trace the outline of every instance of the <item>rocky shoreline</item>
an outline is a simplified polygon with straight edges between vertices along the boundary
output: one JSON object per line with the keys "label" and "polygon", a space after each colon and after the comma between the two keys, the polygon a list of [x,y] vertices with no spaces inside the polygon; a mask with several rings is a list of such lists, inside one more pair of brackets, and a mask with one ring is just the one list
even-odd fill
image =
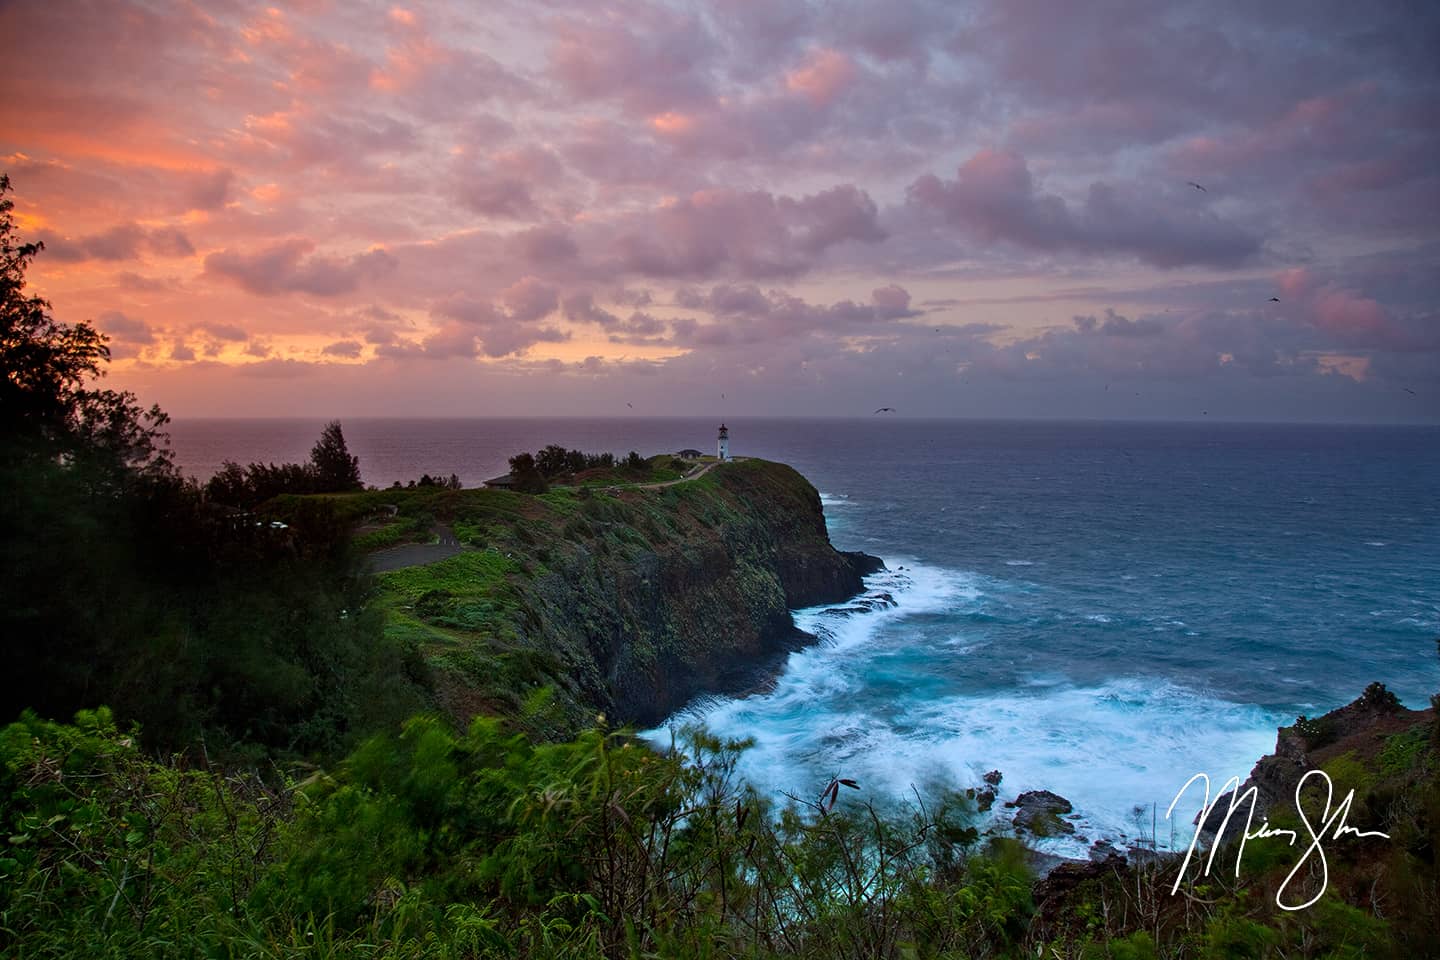
{"label": "rocky shoreline", "polygon": [[[1408,710],[1381,683],[1372,683],[1356,700],[1312,720],[1302,717],[1296,725],[1278,728],[1275,750],[1259,758],[1239,790],[1241,798],[1253,787],[1256,793],[1254,821],[1257,825],[1268,818],[1293,814],[1296,789],[1307,772],[1321,769],[1338,758],[1357,755],[1373,758],[1381,753],[1388,739],[1422,724],[1435,724],[1435,709]],[[1124,851],[1117,846],[1123,838],[1102,838],[1092,843],[1088,860],[1059,857],[1027,846],[1030,862],[1038,876],[1031,894],[1042,914],[1086,881],[1113,874],[1129,878],[1139,869],[1180,870],[1185,852],[1158,852],[1134,845]],[[1012,822],[1022,843],[1031,838],[1074,833],[1074,828],[1065,817],[1073,811],[1069,800],[1044,790],[1024,792],[1004,806],[1016,810]],[[1206,854],[1216,843],[1223,847],[1238,843],[1245,831],[1249,802],[1243,799],[1228,825],[1223,824],[1235,790],[1221,794],[1202,825],[1196,856]],[[1001,782],[998,770],[986,775],[987,788],[970,791],[985,811],[995,799],[994,786]],[[1355,785],[1338,783],[1336,800]]]}

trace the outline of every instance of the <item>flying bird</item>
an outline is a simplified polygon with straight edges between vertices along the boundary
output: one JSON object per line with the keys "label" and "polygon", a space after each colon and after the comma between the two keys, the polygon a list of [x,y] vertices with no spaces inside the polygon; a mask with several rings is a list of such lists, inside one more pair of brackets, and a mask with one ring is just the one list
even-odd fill
{"label": "flying bird", "polygon": [[1208,192],[1205,187],[1195,182],[1191,181],[1187,181],[1187,185],[1189,185],[1203,192]]}
{"label": "flying bird", "polygon": [[1279,298],[1277,297],[1271,297],[1269,302],[1281,302]]}
{"label": "flying bird", "polygon": [[1403,389],[1408,393],[1412,395],[1417,395],[1415,391],[1409,388],[1401,388]]}
{"label": "flying bird", "polygon": [[627,402],[627,407],[634,409],[633,408],[633,404],[629,402]]}
{"label": "flying bird", "polygon": [[882,407],[875,410],[874,413],[877,414],[884,412],[895,412],[895,408],[890,407]]}

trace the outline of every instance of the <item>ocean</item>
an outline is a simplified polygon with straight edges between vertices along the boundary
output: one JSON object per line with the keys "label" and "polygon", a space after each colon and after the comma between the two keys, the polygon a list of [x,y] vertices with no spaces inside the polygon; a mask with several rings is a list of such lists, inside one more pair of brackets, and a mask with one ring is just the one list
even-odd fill
{"label": "ocean", "polygon": [[[1002,771],[1001,800],[1028,789],[1051,789],[1075,804],[1077,837],[1050,842],[1053,852],[1074,855],[1097,838],[1137,839],[1193,773],[1242,777],[1274,744],[1276,726],[1345,704],[1378,679],[1415,709],[1440,687],[1440,428],[1184,423],[921,421],[877,417],[863,420],[731,419],[731,453],[787,461],[820,489],[833,543],[882,556],[890,569],[866,579],[869,591],[888,593],[896,604],[871,613],[822,608],[797,611],[797,622],[821,641],[791,656],[771,689],[742,698],[703,696],[648,737],[668,743],[668,728],[698,721],[722,736],[753,738],[739,770],[762,791],[812,796],[835,775],[858,780],[866,797],[889,803],[938,787],[973,787],[989,769]],[[345,420],[345,434],[369,484],[456,473],[467,487],[504,471],[508,455],[554,442],[591,451],[656,453],[690,446],[713,452],[717,422],[688,419],[355,420]],[[203,479],[225,460],[304,460],[321,429],[321,421],[176,421],[172,434],[179,464]],[[1159,841],[1171,840],[1162,818]]]}

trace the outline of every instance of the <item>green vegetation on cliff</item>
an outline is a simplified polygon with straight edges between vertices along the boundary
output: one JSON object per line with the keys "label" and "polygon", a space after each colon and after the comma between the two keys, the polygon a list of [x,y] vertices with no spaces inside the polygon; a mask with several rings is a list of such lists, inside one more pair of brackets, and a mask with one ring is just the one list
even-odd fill
{"label": "green vegetation on cliff", "polygon": [[[503,490],[388,489],[322,499],[352,523],[384,518],[363,535],[373,540],[438,524],[453,531],[465,551],[444,560],[378,574],[372,604],[384,612],[390,640],[417,647],[428,663],[439,704],[462,724],[477,713],[498,711],[513,716],[544,686],[555,690],[548,722],[578,730],[599,710],[618,722],[655,722],[699,691],[733,681],[732,671],[788,651],[804,639],[793,628],[789,608],[845,599],[862,587],[856,559],[832,549],[817,494],[804,478],[783,464],[751,460],[720,465],[703,477],[663,487],[557,487],[538,498]],[[284,518],[313,501],[309,497],[276,501],[274,515]]]}

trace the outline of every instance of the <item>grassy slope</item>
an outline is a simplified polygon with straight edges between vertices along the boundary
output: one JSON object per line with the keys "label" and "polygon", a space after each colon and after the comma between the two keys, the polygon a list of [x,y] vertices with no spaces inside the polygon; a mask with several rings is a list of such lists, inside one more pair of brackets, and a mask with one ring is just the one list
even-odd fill
{"label": "grassy slope", "polygon": [[[449,524],[466,551],[445,561],[378,575],[374,603],[385,612],[389,636],[420,648],[431,668],[438,702],[449,713],[462,720],[481,712],[520,716],[538,709],[533,701],[541,687],[555,686],[559,697],[529,722],[538,732],[568,730],[591,716],[617,678],[606,675],[609,654],[592,649],[600,636],[625,635],[624,671],[659,670],[666,656],[703,657],[717,630],[713,624],[639,622],[631,610],[615,613],[615,591],[628,598],[650,589],[681,593],[693,585],[660,580],[692,577],[727,563],[738,538],[751,537],[775,515],[790,514],[811,494],[807,483],[789,467],[757,460],[733,463],[696,480],[661,489],[643,490],[619,484],[660,482],[680,475],[660,456],[648,474],[638,475],[620,468],[579,476],[581,486],[557,487],[539,497],[498,490],[389,489],[328,497],[344,517],[364,530],[362,542],[375,547],[425,538],[433,523]],[[783,606],[772,570],[761,569],[760,556],[749,555],[725,580],[733,605]],[[710,603],[712,616],[727,616],[721,604]]]}

